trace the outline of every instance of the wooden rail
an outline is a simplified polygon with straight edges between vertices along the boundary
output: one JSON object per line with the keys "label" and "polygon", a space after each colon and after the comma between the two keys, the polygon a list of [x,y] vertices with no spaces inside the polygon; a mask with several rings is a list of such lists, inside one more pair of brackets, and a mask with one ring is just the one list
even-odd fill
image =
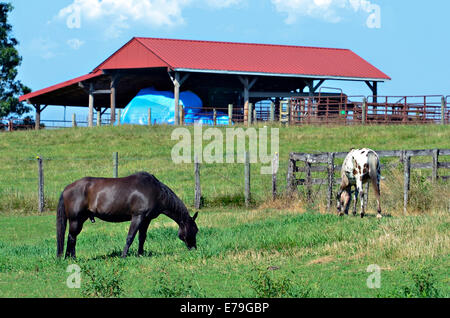
{"label": "wooden rail", "polygon": [[[342,166],[335,164],[335,158],[345,158],[349,152],[332,152],[328,153],[319,153],[315,154],[305,153],[291,153],[289,160],[287,178],[287,188],[289,193],[295,192],[298,186],[306,186],[307,201],[311,201],[312,190],[312,186],[326,184],[328,188],[327,195],[327,209],[330,211],[333,199],[333,191],[334,185],[341,182],[341,178],[335,178],[335,171],[340,172]],[[376,151],[380,158],[391,157],[398,157],[399,159],[397,163],[388,164],[391,168],[400,164],[404,164],[404,211],[406,214],[409,195],[410,169],[432,169],[432,174],[430,178],[434,183],[437,179],[450,180],[450,176],[439,175],[439,169],[450,169],[450,162],[439,162],[439,156],[450,156],[450,149],[427,149],[425,150],[398,150]],[[420,163],[411,163],[409,158],[418,156],[432,156],[432,162]],[[311,178],[311,172],[327,172],[327,178]],[[296,174],[297,172],[305,173],[305,178],[297,179]],[[303,167],[298,166],[297,162],[303,162]],[[388,165],[381,164],[382,169]],[[326,166],[316,164],[327,164]]]}

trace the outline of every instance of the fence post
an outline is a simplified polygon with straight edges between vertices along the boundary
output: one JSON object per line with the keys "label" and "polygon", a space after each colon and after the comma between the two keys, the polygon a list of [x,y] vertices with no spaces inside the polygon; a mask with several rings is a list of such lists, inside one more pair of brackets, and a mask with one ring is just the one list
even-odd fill
{"label": "fence post", "polygon": [[118,178],[118,164],[119,166],[118,157],[118,152],[114,152],[113,155],[113,178]]}
{"label": "fence post", "polygon": [[13,131],[13,121],[11,118],[8,123],[8,131],[11,132]]}
{"label": "fence post", "polygon": [[148,108],[148,126],[151,126],[152,124],[151,112],[151,108]]}
{"label": "fence post", "polygon": [[253,104],[251,103],[249,103],[248,116],[248,126],[251,126],[253,122],[253,117],[252,119],[253,111]]}
{"label": "fence post", "polygon": [[275,152],[274,157],[272,163],[272,193],[273,199],[274,201],[277,197],[277,174],[279,166],[279,154]]}
{"label": "fence post", "polygon": [[294,160],[290,158],[288,168],[286,182],[287,180],[287,192],[290,197],[294,191],[296,190],[296,185],[295,174],[296,164],[295,160]]}
{"label": "fence post", "polygon": [[334,178],[335,173],[334,164],[335,154],[333,151],[332,153],[328,153],[328,183],[327,204],[327,208],[328,214],[331,210],[333,196]]}
{"label": "fence post", "polygon": [[77,127],[76,116],[76,115],[74,112],[72,115],[72,127]]}
{"label": "fence post", "polygon": [[195,201],[194,203],[195,209],[200,209],[202,204],[201,203],[202,196],[201,192],[200,175],[200,166],[198,158],[198,155],[195,155],[195,160],[194,165],[195,165],[194,169],[195,177]]}
{"label": "fence post", "polygon": [[365,97],[363,98],[362,111],[362,125],[365,125],[366,121],[367,104],[367,98]]}
{"label": "fence post", "polygon": [[101,111],[97,111],[97,127],[100,127],[101,125]]}
{"label": "fence post", "polygon": [[233,125],[232,124],[233,114],[233,104],[229,104],[228,107],[228,112],[229,122],[229,126]]}
{"label": "fence post", "polygon": [[308,155],[306,162],[305,160],[305,164],[306,179],[307,195],[307,199],[308,203],[311,203],[312,185],[311,170],[311,162],[308,160],[310,159]]}
{"label": "fence post", "polygon": [[275,120],[275,105],[272,101],[270,107],[270,121],[272,124]]}
{"label": "fence post", "polygon": [[432,182],[434,183],[437,181],[438,177],[438,165],[439,149],[433,149],[432,169]]}
{"label": "fence post", "polygon": [[287,125],[288,127],[291,123],[291,100],[289,100],[286,105],[287,105]]}
{"label": "fence post", "polygon": [[216,109],[213,109],[213,125],[216,126],[217,124],[217,113]]}
{"label": "fence post", "polygon": [[118,126],[122,125],[121,124],[121,109],[119,109],[118,112]]}
{"label": "fence post", "polygon": [[446,104],[446,100],[444,96],[442,96],[441,101],[441,124],[444,125],[445,123],[445,114]]}
{"label": "fence post", "polygon": [[249,207],[251,199],[250,177],[250,162],[249,153],[247,150],[245,153],[245,198],[245,203],[246,207]]}
{"label": "fence post", "polygon": [[43,162],[39,155],[38,157],[37,155],[38,169],[38,208],[41,213],[44,211],[45,202],[44,193],[44,181]]}
{"label": "fence post", "polygon": [[256,106],[253,110],[253,123],[256,124],[257,124],[257,113]]}
{"label": "fence post", "polygon": [[407,207],[409,198],[410,180],[410,161],[411,157],[406,153],[404,155],[404,213],[406,216],[407,212]]}

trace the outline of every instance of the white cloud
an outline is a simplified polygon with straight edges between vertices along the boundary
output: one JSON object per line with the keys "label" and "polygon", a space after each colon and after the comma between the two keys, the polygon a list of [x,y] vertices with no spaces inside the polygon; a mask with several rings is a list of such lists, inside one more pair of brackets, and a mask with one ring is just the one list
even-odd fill
{"label": "white cloud", "polygon": [[160,27],[169,27],[181,24],[184,22],[182,15],[182,8],[188,4],[191,0],[73,0],[73,3],[59,11],[58,16],[61,19],[65,19],[69,28],[82,28],[84,21],[92,22],[97,21],[108,22],[113,27],[107,30],[107,33],[117,30],[129,27],[129,22],[140,22],[151,26]]}
{"label": "white cloud", "polygon": [[336,23],[342,20],[341,12],[344,10],[352,10],[355,12],[371,12],[373,9],[373,4],[367,0],[270,0],[278,12],[287,14],[285,21],[288,24],[292,24],[296,22],[299,17],[304,16],[310,16],[310,17],[322,19],[328,22]]}
{"label": "white cloud", "polygon": [[85,42],[79,39],[75,38],[67,41],[67,43],[72,49],[76,50],[80,49],[82,45],[84,45]]}

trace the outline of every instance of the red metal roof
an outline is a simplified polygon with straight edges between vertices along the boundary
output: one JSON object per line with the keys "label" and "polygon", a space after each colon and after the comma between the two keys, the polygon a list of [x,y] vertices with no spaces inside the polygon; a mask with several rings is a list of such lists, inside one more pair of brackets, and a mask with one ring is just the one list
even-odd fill
{"label": "red metal roof", "polygon": [[168,67],[175,70],[244,73],[253,73],[263,75],[277,75],[345,79],[375,80],[380,81],[389,80],[391,78],[350,50],[342,49],[279,45],[204,41],[182,40],[153,38],[134,38],[94,70],[105,69],[140,68],[151,67]]}

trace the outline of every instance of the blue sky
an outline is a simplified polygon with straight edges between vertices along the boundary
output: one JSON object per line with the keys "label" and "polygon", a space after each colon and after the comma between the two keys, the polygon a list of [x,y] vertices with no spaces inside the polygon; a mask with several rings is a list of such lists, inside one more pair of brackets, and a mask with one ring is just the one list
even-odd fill
{"label": "blue sky", "polygon": [[[12,0],[15,9],[10,18],[14,35],[20,41],[19,49],[23,62],[19,70],[19,79],[34,90],[43,88],[88,73],[134,36],[279,44],[345,48],[351,49],[390,76],[393,80],[379,85],[379,95],[409,95],[450,94],[450,49],[448,16],[450,9],[450,1],[364,0],[57,0]],[[369,89],[363,83],[330,81],[323,85],[343,88],[348,95],[370,95]],[[62,108],[50,107],[43,114],[43,119],[63,119]],[[66,115],[69,120],[73,110],[68,109]]]}

